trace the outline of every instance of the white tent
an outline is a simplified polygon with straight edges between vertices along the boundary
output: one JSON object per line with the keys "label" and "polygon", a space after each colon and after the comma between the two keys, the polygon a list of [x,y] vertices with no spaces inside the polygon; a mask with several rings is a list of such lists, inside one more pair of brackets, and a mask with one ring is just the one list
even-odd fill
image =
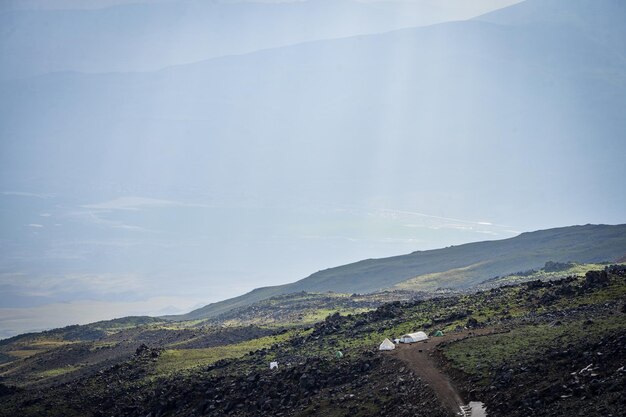
{"label": "white tent", "polygon": [[391,342],[387,337],[380,345],[378,349],[382,351],[391,350],[395,349],[395,346],[393,342]]}
{"label": "white tent", "polygon": [[277,361],[273,361],[271,362],[270,363],[270,369],[277,369],[278,367],[278,363]]}
{"label": "white tent", "polygon": [[419,331],[419,332],[411,333],[403,335],[400,339],[401,344],[402,343],[412,343],[421,341],[429,339],[425,332]]}

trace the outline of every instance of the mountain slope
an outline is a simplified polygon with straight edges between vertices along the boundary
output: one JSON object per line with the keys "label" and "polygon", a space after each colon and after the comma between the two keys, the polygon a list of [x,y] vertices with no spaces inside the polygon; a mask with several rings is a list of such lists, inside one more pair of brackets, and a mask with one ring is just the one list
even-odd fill
{"label": "mountain slope", "polygon": [[[328,201],[364,205],[376,198],[390,207],[414,206],[416,202],[428,202],[430,212],[449,212],[450,197],[476,202],[464,215],[509,225],[511,217],[523,219],[516,225],[524,230],[538,224],[532,217],[541,201],[541,224],[579,224],[586,221],[619,223],[616,213],[626,202],[610,179],[626,176],[626,169],[619,156],[624,153],[626,68],[621,51],[596,36],[602,21],[591,21],[586,25],[544,23],[554,13],[549,9],[532,26],[508,24],[506,20],[456,22],[373,35],[307,43],[237,56],[224,57],[149,73],[92,74],[61,73],[0,84],[0,135],[12,138],[0,158],[0,178],[6,189],[25,189],[32,185],[22,171],[31,166],[37,187],[49,188],[71,183],[73,193],[113,184],[125,189],[151,190],[162,183],[162,193],[181,184],[219,196],[237,193],[257,202],[273,204],[287,194],[295,201]],[[585,20],[586,7],[564,3],[577,19]],[[591,169],[570,169],[587,165],[589,160],[603,160]],[[606,8],[603,13],[621,15],[621,9]],[[597,220],[581,214],[589,212],[597,213]],[[561,193],[562,189],[576,189],[582,192]],[[114,166],[115,170],[93,169]]]}
{"label": "mountain slope", "polygon": [[303,291],[318,292],[331,291],[347,293],[356,292],[371,292],[387,288],[406,280],[419,281],[419,276],[452,270],[457,268],[472,267],[459,281],[429,281],[422,289],[434,289],[439,286],[457,288],[467,288],[492,277],[540,267],[549,261],[565,262],[572,261],[584,263],[612,261],[626,254],[626,224],[613,226],[607,225],[590,225],[559,228],[526,233],[510,239],[473,243],[434,250],[417,252],[406,255],[380,259],[371,259],[321,271],[299,281],[287,285],[261,288],[235,298],[208,305],[184,315],[167,317],[171,319],[184,320],[212,317],[236,307],[240,307],[275,295]]}
{"label": "mountain slope", "polygon": [[[559,224],[623,223],[626,199],[621,178],[625,178],[626,73],[619,36],[605,43],[601,30],[620,33],[604,23],[626,17],[613,0],[560,2],[558,8],[531,1],[535,12],[525,14],[523,24],[509,17],[458,22],[381,34],[316,42],[222,58],[145,73],[94,74],[62,73],[0,83],[0,168],[0,189],[72,196],[69,206],[81,208],[78,218],[26,234],[50,208],[38,208],[32,219],[17,210],[6,211],[2,229],[8,243],[3,255],[5,271],[20,270],[62,274],[70,270],[81,275],[132,271],[142,276],[140,286],[157,291],[183,291],[210,294],[211,288],[232,276],[231,266],[242,267],[230,281],[285,283],[323,265],[342,265],[350,260],[408,252],[417,248],[436,247],[429,238],[436,234],[449,242],[479,240],[477,222],[504,225],[500,230],[533,230]],[[219,206],[221,211],[142,216],[129,209],[101,213],[108,222],[95,223],[88,206],[103,201],[135,196]],[[373,236],[367,216],[392,216],[398,210],[416,217],[398,224],[406,250],[377,249],[396,239],[385,225],[376,229],[377,246],[344,255]],[[305,208],[311,212],[360,211],[366,220],[345,227],[342,217],[331,224],[318,216],[282,215],[280,208]],[[73,259],[85,242],[95,242],[82,261]],[[271,287],[253,293],[258,300],[280,291]],[[157,233],[173,224],[186,233]],[[232,285],[219,299],[245,291]],[[574,17],[556,25],[562,9]],[[329,252],[341,253],[346,257],[328,262]],[[591,5],[603,17],[589,19]],[[169,242],[182,242],[180,250],[170,249]],[[188,286],[202,278],[202,288]],[[264,221],[271,216],[278,219],[271,225]]]}
{"label": "mountain slope", "polygon": [[576,27],[601,43],[608,45],[617,53],[625,57],[624,42],[626,35],[626,29],[623,24],[623,18],[626,13],[626,4],[619,0],[592,1],[588,0],[569,0],[565,2],[561,0],[528,0],[518,4],[480,16],[475,20],[522,27],[534,27],[546,25],[554,27]]}
{"label": "mountain slope", "polygon": [[151,2],[124,4],[88,10],[61,8],[54,10],[20,10],[0,11],[0,56],[11,56],[0,68],[0,79],[37,75],[55,71],[74,71],[97,72],[152,70],[175,64],[187,63],[218,56],[246,53],[255,50],[292,44],[319,39],[325,39],[380,32],[406,27],[437,23],[447,20],[458,20],[472,16],[466,12],[442,9],[435,4],[390,3],[385,5],[343,0],[325,1],[316,0],[289,2],[231,2],[183,0],[172,2]]}
{"label": "mountain slope", "polygon": [[[457,415],[458,406],[472,400],[484,402],[490,415],[509,416],[547,415],[552,416],[581,415],[592,417],[616,415],[623,398],[626,318],[624,303],[626,292],[626,268],[614,265],[555,280],[526,282],[474,293],[407,302],[389,302],[372,311],[343,316],[336,312],[308,328],[285,328],[270,335],[259,330],[253,335],[250,328],[222,328],[194,327],[179,331],[163,328],[161,340],[141,337],[132,340],[137,348],[98,369],[84,369],[90,351],[105,354],[120,341],[127,342],[129,334],[122,331],[111,338],[53,348],[4,366],[0,389],[0,416],[89,416],[118,415],[142,417],[149,415],[180,416],[239,416],[278,415],[301,417],[316,415],[393,416],[435,417]],[[420,328],[432,336],[428,341],[396,346],[393,352],[377,352],[377,347],[384,338],[391,339]],[[268,364],[278,360],[280,368],[270,370]],[[139,328],[140,333],[150,333],[150,328]],[[196,331],[204,335],[194,340]]]}

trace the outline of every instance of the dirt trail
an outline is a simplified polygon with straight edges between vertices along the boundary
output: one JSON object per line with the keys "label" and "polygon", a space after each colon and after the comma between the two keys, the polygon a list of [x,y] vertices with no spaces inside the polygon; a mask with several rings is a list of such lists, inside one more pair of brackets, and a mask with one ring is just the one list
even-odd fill
{"label": "dirt trail", "polygon": [[401,344],[397,345],[395,350],[389,352],[389,354],[396,357],[406,363],[408,367],[432,387],[440,401],[445,407],[456,415],[459,411],[460,406],[466,404],[450,381],[447,375],[438,368],[432,353],[436,346],[445,341],[457,340],[467,336],[477,336],[492,333],[494,329],[480,329],[478,330],[465,330],[461,332],[447,334],[442,337],[433,337],[423,342],[419,342],[411,344]]}

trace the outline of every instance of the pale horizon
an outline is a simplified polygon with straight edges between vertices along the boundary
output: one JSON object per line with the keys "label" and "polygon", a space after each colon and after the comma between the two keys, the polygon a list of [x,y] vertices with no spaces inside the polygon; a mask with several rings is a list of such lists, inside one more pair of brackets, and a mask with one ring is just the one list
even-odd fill
{"label": "pale horizon", "polygon": [[264,287],[294,282],[317,271],[370,258],[380,258],[472,242],[509,238],[524,232],[576,225],[626,223],[626,197],[621,190],[626,168],[622,162],[625,146],[623,38],[624,26],[601,13],[599,3],[574,2],[571,14],[562,12],[562,0],[406,1],[243,1],[231,2],[100,0],[87,4],[76,0],[20,0],[0,4],[0,27],[11,28],[0,34],[0,248],[0,339],[22,333],[131,315],[176,314]]}

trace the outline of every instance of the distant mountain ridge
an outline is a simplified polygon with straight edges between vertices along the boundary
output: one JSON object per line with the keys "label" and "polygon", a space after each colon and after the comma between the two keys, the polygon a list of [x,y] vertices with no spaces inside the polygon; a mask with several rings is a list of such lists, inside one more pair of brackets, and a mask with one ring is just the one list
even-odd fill
{"label": "distant mountain ridge", "polygon": [[[626,178],[626,117],[626,70],[624,25],[610,22],[626,22],[624,2],[609,0],[529,0],[521,5],[476,19],[364,36],[300,43],[241,55],[222,57],[147,73],[58,73],[0,81],[0,135],[5,139],[0,156],[0,189],[70,196],[74,207],[133,196],[216,205],[219,210],[167,216],[136,216],[133,210],[113,210],[103,223],[86,212],[56,228],[38,213],[52,213],[33,204],[33,219],[20,209],[3,222],[5,239],[20,244],[4,248],[5,269],[47,274],[64,274],[70,268],[78,272],[136,271],[151,292],[189,291],[208,294],[228,278],[230,286],[218,299],[241,293],[239,276],[254,284],[288,282],[324,265],[342,265],[352,260],[411,252],[440,234],[439,247],[453,242],[481,240],[479,225],[454,218],[514,226],[516,230],[532,230],[539,224],[623,223],[626,198],[620,178]],[[428,287],[451,281],[460,286],[485,273],[485,260],[421,272],[429,276],[398,276],[378,286],[406,284]],[[416,220],[397,222],[397,234],[381,222],[372,235],[367,216],[378,210],[412,210]],[[359,222],[347,224],[342,218],[329,224],[320,213],[303,218],[302,211],[351,213],[352,206],[364,214]],[[283,290],[281,286],[252,292],[258,300]],[[236,302],[247,305],[250,295],[210,307],[229,309]],[[377,247],[346,255],[353,247],[369,245],[375,238]],[[86,24],[87,33],[107,33],[99,25]],[[276,205],[285,205],[294,215],[276,215]],[[150,37],[159,57],[167,46]],[[328,261],[327,252],[342,253],[342,259]],[[115,54],[131,41],[113,44]],[[104,57],[107,52],[96,43],[95,54]],[[34,53],[27,56],[46,61],[49,57]],[[444,237],[467,231],[467,238]],[[455,221],[436,225],[439,216]],[[8,48],[3,55],[18,63]],[[0,25],[0,32],[12,33],[9,26]],[[271,215],[277,219],[269,227],[265,222]],[[403,249],[387,249],[401,241]],[[70,26],[52,25],[53,29],[64,30]]]}
{"label": "distant mountain ridge", "polygon": [[262,2],[246,2],[178,0],[165,2],[148,1],[122,4],[111,4],[107,7],[88,9],[64,8],[25,10],[11,10],[10,5],[0,5],[0,54],[13,57],[0,67],[0,79],[18,78],[58,71],[74,71],[97,72],[153,70],[167,66],[192,62],[212,57],[245,53],[265,48],[276,47],[307,41],[387,31],[405,27],[436,23],[463,18],[466,14],[443,10],[434,3],[417,5],[410,2],[391,2],[382,7],[373,3],[341,0],[323,1]]}
{"label": "distant mountain ridge", "polygon": [[[259,288],[241,296],[208,305],[184,315],[166,317],[175,320],[187,320],[213,317],[237,307],[244,306],[277,295],[302,291],[315,292],[332,291],[346,293],[365,293],[386,289],[408,280],[419,281],[424,276],[424,285],[421,289],[444,287],[460,289],[468,288],[489,278],[543,266],[547,261],[588,263],[614,261],[626,255],[626,224],[618,225],[588,225],[557,228],[524,233],[509,239],[471,243],[439,249],[414,252],[410,254],[380,259],[370,259],[320,271],[294,283],[278,286]],[[460,269],[463,274],[452,274],[453,279],[446,282],[428,280],[433,274]]]}
{"label": "distant mountain ridge", "polygon": [[[296,200],[336,202],[365,205],[372,195],[394,196],[387,206],[405,207],[407,190],[420,190],[419,200],[429,201],[432,212],[443,212],[451,194],[463,202],[472,197],[477,203],[469,218],[483,217],[502,224],[499,212],[514,218],[533,212],[524,208],[528,201],[543,201],[545,224],[576,224],[585,221],[619,223],[621,218],[574,216],[596,205],[590,202],[613,193],[603,210],[615,210],[625,199],[607,179],[626,176],[619,154],[623,154],[625,83],[624,36],[602,37],[608,21],[626,18],[624,8],[612,1],[560,2],[529,1],[477,19],[347,38],[311,42],[235,56],[221,57],[153,72],[96,74],[60,73],[0,83],[0,134],[13,139],[0,166],[0,183],[7,189],[26,189],[22,167],[32,167],[38,186],[47,188],[71,182],[77,190],[92,190],[93,166],[120,167],[98,174],[98,183],[122,184],[135,189],[150,189],[153,183],[184,184],[190,189],[201,188],[217,195],[227,195],[234,189],[272,203],[287,193]],[[585,193],[552,193],[556,188],[585,184]],[[591,170],[571,170],[572,166],[583,166],[590,160],[603,160]],[[496,210],[492,201],[494,188],[505,193]],[[57,145],[61,140],[76,152],[71,156]],[[566,8],[571,18],[563,20],[559,5]],[[146,149],[138,163],[136,149]]]}

